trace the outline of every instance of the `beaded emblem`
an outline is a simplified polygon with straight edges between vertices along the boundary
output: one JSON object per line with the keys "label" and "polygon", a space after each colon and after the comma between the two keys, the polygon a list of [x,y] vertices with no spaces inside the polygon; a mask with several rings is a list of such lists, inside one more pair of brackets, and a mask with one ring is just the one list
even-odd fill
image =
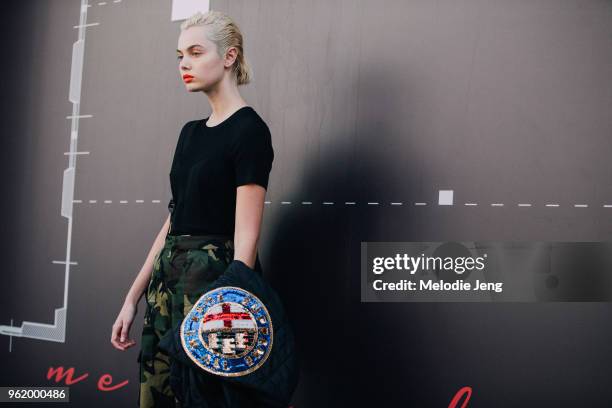
{"label": "beaded emblem", "polygon": [[215,289],[203,294],[183,320],[180,329],[181,343],[186,353],[199,367],[213,374],[224,376],[241,376],[252,372],[258,368],[266,361],[272,348],[273,332],[272,322],[265,306],[255,295],[239,287],[227,286]]}

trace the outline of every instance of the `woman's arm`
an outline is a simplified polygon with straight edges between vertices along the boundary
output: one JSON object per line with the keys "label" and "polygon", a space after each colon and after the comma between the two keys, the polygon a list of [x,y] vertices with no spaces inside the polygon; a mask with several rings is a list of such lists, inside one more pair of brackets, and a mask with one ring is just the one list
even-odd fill
{"label": "woman's arm", "polygon": [[138,304],[140,299],[148,285],[152,273],[154,260],[156,256],[162,248],[165,242],[165,238],[169,228],[171,215],[169,213],[168,217],[163,225],[156,238],[140,271],[134,281],[125,299],[125,303],[134,305]]}
{"label": "woman's arm", "polygon": [[234,259],[239,260],[243,262],[252,269],[254,270],[261,225],[263,216],[264,202],[266,192],[265,188],[257,184],[252,183],[236,187],[237,189],[234,241]]}
{"label": "woman's arm", "polygon": [[130,329],[137,311],[137,305],[149,282],[153,268],[153,263],[155,258],[165,243],[165,237],[168,231],[170,223],[170,214],[163,225],[155,240],[143,266],[138,274],[127,295],[123,305],[112,328],[111,335],[111,343],[115,348],[124,351],[137,343],[132,339],[128,339]]}

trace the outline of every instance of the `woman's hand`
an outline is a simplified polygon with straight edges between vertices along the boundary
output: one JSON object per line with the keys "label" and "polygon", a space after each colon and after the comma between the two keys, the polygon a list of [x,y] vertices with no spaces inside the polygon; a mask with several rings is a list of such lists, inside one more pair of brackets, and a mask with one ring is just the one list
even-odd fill
{"label": "woman's hand", "polygon": [[122,308],[115,322],[112,327],[111,343],[116,348],[122,351],[124,351],[137,343],[132,339],[128,339],[129,335],[129,331],[137,311],[137,306],[126,302]]}

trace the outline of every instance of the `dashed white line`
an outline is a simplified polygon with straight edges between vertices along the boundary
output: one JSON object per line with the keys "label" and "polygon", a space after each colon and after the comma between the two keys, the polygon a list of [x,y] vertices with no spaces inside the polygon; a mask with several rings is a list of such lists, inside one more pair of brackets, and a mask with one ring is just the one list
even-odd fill
{"label": "dashed white line", "polygon": [[[588,208],[590,204],[573,204],[573,207],[578,208]],[[518,203],[517,207],[532,207],[532,203]],[[558,207],[561,205],[557,203],[546,203],[545,207]],[[426,206],[427,202],[415,202],[414,206]],[[500,207],[504,206],[504,203],[491,203],[490,206]],[[478,206],[478,203],[466,202],[464,206]],[[345,201],[344,205],[356,205],[356,202],[352,201]],[[312,205],[312,201],[302,201],[301,205]],[[403,205],[403,202],[390,202],[389,205]],[[119,200],[119,204],[125,204],[131,202],[128,200]],[[281,205],[288,205],[292,203],[291,201],[281,201]],[[603,204],[602,208],[612,208],[612,204]],[[380,205],[380,202],[367,202],[368,205]],[[333,205],[336,203],[324,201],[322,205]],[[145,203],[145,200],[139,199],[133,201],[136,203]],[[83,203],[83,200],[74,199],[72,203]],[[88,200],[88,202],[93,204],[98,202],[98,200]],[[151,200],[152,203],[161,203],[161,200]],[[103,203],[112,203],[112,200],[104,200]],[[272,201],[265,201],[264,204],[272,204]]]}

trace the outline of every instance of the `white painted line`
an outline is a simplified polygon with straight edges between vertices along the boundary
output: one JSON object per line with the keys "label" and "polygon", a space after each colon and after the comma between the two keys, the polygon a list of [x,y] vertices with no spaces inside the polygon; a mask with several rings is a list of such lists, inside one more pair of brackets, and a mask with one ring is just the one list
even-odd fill
{"label": "white painted line", "polygon": [[333,202],[323,202],[323,205],[332,205],[335,203]]}
{"label": "white painted line", "polygon": [[144,200],[135,200],[136,203],[144,203]]}
{"label": "white painted line", "polygon": [[465,203],[465,206],[476,206],[479,204],[475,203]]}
{"label": "white painted line", "polygon": [[[69,90],[69,99],[73,104],[73,115],[78,115],[80,111],[80,103],[84,57],[84,49],[85,43],[83,39],[85,30],[79,29],[79,40],[73,43],[71,64],[71,68]],[[85,21],[85,17],[86,11],[81,16],[81,21]]]}
{"label": "white painted line", "polygon": [[[14,336],[9,336],[9,352],[12,352],[12,337]],[[11,322],[10,324],[12,328],[13,325],[13,318],[11,318]]]}
{"label": "white painted line", "polygon": [[580,208],[588,207],[588,205],[586,204],[575,204],[574,207],[582,207]]}
{"label": "white painted line", "polygon": [[305,205],[310,205],[313,203],[308,201],[303,201],[302,204]]}
{"label": "white painted line", "polygon": [[518,206],[521,207],[530,207],[533,205],[529,203],[519,203]]}
{"label": "white painted line", "polygon": [[389,204],[394,205],[403,205],[403,203],[401,202],[392,202]]}
{"label": "white painted line", "polygon": [[544,206],[549,207],[559,207],[559,204],[547,204]]}
{"label": "white painted line", "polygon": [[[53,324],[28,321],[23,321],[20,327],[13,326],[13,320],[11,317],[11,326],[0,325],[0,335],[10,335],[10,348],[12,348],[12,336],[16,336],[64,343],[66,339],[66,327],[68,303],[68,287],[70,272],[70,265],[77,263],[70,261],[73,219],[76,158],[78,125],[78,119],[72,118],[71,122],[69,162],[63,173],[60,215],[68,219],[66,246],[66,260],[54,262],[64,264],[64,283],[63,306],[54,310]],[[88,5],[88,0],[81,0],[80,4],[79,25],[73,27],[78,29],[78,40],[72,44],[72,54],[68,100],[73,103],[72,114],[78,117],[80,109],[81,81],[83,70],[84,42],[84,36],[87,19]]]}
{"label": "white painted line", "polygon": [[79,200],[72,200],[73,203],[80,203],[83,201]]}
{"label": "white painted line", "polygon": [[96,200],[89,200],[89,203],[95,203],[98,201]]}
{"label": "white painted line", "polygon": [[606,208],[612,208],[612,204],[604,204],[603,207]]}
{"label": "white painted line", "polygon": [[73,155],[86,154],[90,154],[90,152],[89,151],[85,152],[85,151],[83,152],[64,152],[64,155]]}
{"label": "white painted line", "polygon": [[78,25],[73,26],[73,28],[78,28],[82,27],[95,26],[100,24],[99,22],[97,23],[90,23],[86,24]]}
{"label": "white painted line", "polygon": [[491,206],[504,206],[504,204],[502,203],[492,203]]}
{"label": "white painted line", "polygon": [[421,202],[415,202],[414,205],[417,206],[423,206],[427,205],[427,203]]}
{"label": "white painted line", "polygon": [[161,203],[161,201],[159,200],[152,200],[152,203]]}
{"label": "white painted line", "polygon": [[271,202],[270,201],[266,201],[263,203],[267,204],[271,204]]}
{"label": "white painted line", "polygon": [[126,200],[120,200],[120,204],[124,204],[129,202]]}
{"label": "white painted line", "polygon": [[379,205],[379,203],[377,202],[369,202],[366,204],[371,205]]}
{"label": "white painted line", "polygon": [[112,203],[112,200],[104,200],[104,203]]}
{"label": "white painted line", "polygon": [[105,2],[98,2],[98,5],[101,6],[108,4]]}
{"label": "white painted line", "polygon": [[291,202],[289,201],[282,201],[281,204],[291,204]]}
{"label": "white painted line", "polygon": [[65,117],[67,118],[65,119],[82,118],[90,118],[94,116],[92,115],[70,115]]}
{"label": "white painted line", "polygon": [[[63,265],[67,264],[65,261],[64,261],[55,260],[51,262],[54,264],[65,264]],[[76,265],[79,263],[72,261],[67,263],[71,265]]]}
{"label": "white painted line", "polygon": [[345,202],[346,205],[355,205],[355,202]]}

